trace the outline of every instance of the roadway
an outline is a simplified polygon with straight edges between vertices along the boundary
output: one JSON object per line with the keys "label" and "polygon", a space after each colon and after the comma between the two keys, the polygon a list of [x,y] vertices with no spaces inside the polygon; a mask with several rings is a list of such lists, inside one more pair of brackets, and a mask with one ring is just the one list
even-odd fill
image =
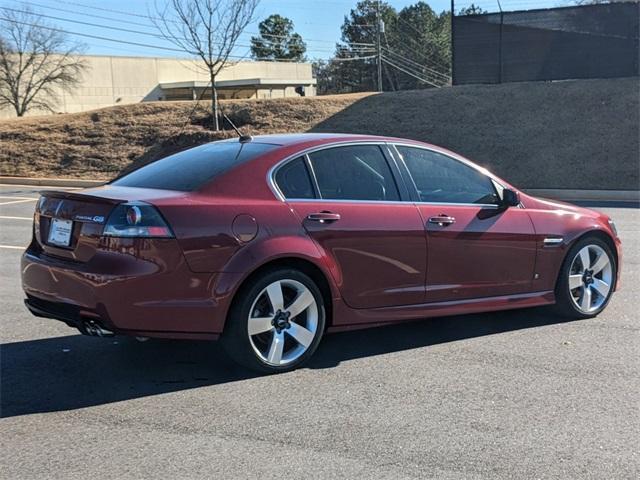
{"label": "roadway", "polygon": [[585,321],[562,321],[539,309],[446,318],[327,336],[308,368],[277,376],[258,376],[232,365],[215,343],[150,340],[143,344],[127,338],[98,339],[82,336],[59,322],[33,317],[23,307],[19,276],[19,257],[31,234],[31,219],[39,187],[0,186],[0,283],[2,295],[0,366],[1,394],[0,477],[10,479],[32,478],[389,478],[486,479],[537,478],[637,478],[640,474],[639,441],[640,369],[638,312],[640,269],[640,209],[601,207],[615,219],[624,245],[622,288],[601,316]]}

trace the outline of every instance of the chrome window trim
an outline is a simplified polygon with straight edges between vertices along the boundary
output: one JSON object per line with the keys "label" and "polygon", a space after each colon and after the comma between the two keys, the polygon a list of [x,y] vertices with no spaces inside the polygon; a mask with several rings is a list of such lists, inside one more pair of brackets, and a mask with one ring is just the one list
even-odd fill
{"label": "chrome window trim", "polygon": [[413,202],[417,205],[424,205],[445,206],[449,206],[472,207],[477,207],[498,209],[501,208],[501,205],[495,204],[490,204],[468,203],[444,202]]}
{"label": "chrome window trim", "polygon": [[[286,163],[300,157],[305,157],[314,152],[336,147],[366,145],[375,145],[387,149],[390,153],[394,153],[404,162],[402,156],[395,145],[418,148],[440,154],[462,163],[472,168],[493,180],[504,188],[506,188],[501,181],[485,168],[474,164],[452,152],[454,156],[437,148],[405,142],[364,140],[360,141],[349,140],[335,142],[307,148],[297,152],[281,160],[269,169],[267,173],[267,184],[277,199],[283,202],[322,202],[326,203],[393,204],[404,204],[446,206],[462,206],[498,209],[502,206],[495,204],[486,204],[443,202],[426,202],[407,200],[392,201],[382,200],[359,200],[337,199],[323,199],[319,198],[311,199],[286,198],[281,191],[275,181],[276,171]],[[517,208],[525,208],[521,203]]]}
{"label": "chrome window trim", "polygon": [[417,202],[410,200],[406,201],[374,200],[360,200],[338,199],[324,199],[318,198],[314,199],[302,198],[291,198],[284,200],[287,202],[306,202],[329,203],[350,203],[367,204],[371,203],[380,204],[391,204],[414,205],[454,206],[465,207],[473,207],[490,208],[497,209],[501,207],[499,205],[491,204],[458,203],[421,202]]}
{"label": "chrome window trim", "polygon": [[[308,154],[306,152],[303,157],[304,163],[311,181],[313,193],[314,195],[314,199],[321,198],[321,194],[319,185],[314,167]],[[274,180],[275,182],[275,175]]]}
{"label": "chrome window trim", "polygon": [[[335,147],[369,145],[374,145],[378,146],[382,149],[391,142],[384,141],[362,140],[363,141],[345,140],[311,147],[299,151],[281,160],[269,169],[267,173],[267,184],[278,200],[285,202],[292,199],[286,199],[275,181],[275,175],[277,170],[286,163],[299,157],[303,157],[315,152]],[[341,200],[311,199],[305,199],[316,201],[343,201]],[[363,202],[388,203],[392,201],[373,201],[363,200]],[[401,201],[397,203],[409,203]],[[351,200],[343,200],[349,202]]]}

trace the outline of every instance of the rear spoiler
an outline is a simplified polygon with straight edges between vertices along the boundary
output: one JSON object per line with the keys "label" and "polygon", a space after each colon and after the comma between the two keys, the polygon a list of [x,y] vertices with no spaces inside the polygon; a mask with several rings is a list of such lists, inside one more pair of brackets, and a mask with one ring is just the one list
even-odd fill
{"label": "rear spoiler", "polygon": [[82,193],[78,193],[52,190],[45,190],[38,192],[43,196],[50,198],[55,198],[71,200],[85,201],[113,205],[128,201],[125,199],[116,199]]}

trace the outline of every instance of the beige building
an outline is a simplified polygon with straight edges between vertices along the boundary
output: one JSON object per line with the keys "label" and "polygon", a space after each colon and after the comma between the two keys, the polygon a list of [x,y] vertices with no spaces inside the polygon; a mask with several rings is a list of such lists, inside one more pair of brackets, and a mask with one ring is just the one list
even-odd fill
{"label": "beige building", "polygon": [[[109,56],[84,56],[87,67],[80,84],[72,93],[60,92],[58,102],[54,108],[54,112],[67,113],[84,111],[109,106],[148,101],[205,99],[210,97],[210,92],[202,91],[208,87],[208,75],[197,61],[188,59]],[[242,61],[230,64],[222,70],[216,82],[220,98],[278,98],[304,95],[314,96],[316,81],[312,76],[312,68],[310,63]],[[0,110],[0,117],[13,117],[16,113],[11,109]],[[37,115],[45,112],[29,112]]]}

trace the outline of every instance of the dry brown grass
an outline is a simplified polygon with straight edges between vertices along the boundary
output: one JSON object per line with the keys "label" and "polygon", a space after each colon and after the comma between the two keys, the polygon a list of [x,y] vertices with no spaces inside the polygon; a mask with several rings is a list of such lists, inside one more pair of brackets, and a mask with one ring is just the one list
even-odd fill
{"label": "dry brown grass", "polygon": [[[226,113],[245,131],[253,134],[310,131],[377,134],[410,138],[438,144],[463,154],[510,180],[517,186],[534,188],[639,189],[639,138],[640,92],[637,78],[614,79],[481,85],[379,94],[362,94],[270,100],[227,101],[223,103]],[[84,113],[0,121],[0,174],[12,175],[82,177],[101,179],[109,178],[133,164],[137,165],[189,146],[232,135],[230,131],[214,134],[205,127],[210,120],[204,104],[185,125],[194,102],[157,102],[113,107]]]}
{"label": "dry brown grass", "polygon": [[[186,147],[235,135],[234,131],[213,132],[209,130],[210,118],[206,102],[200,103],[190,118],[195,102],[155,102],[111,107],[82,113],[0,120],[0,175],[28,176],[83,177],[102,179],[111,178],[134,162],[145,162]],[[369,94],[354,94],[348,95],[270,100],[223,101],[224,112],[247,133],[258,134],[305,131]]]}

